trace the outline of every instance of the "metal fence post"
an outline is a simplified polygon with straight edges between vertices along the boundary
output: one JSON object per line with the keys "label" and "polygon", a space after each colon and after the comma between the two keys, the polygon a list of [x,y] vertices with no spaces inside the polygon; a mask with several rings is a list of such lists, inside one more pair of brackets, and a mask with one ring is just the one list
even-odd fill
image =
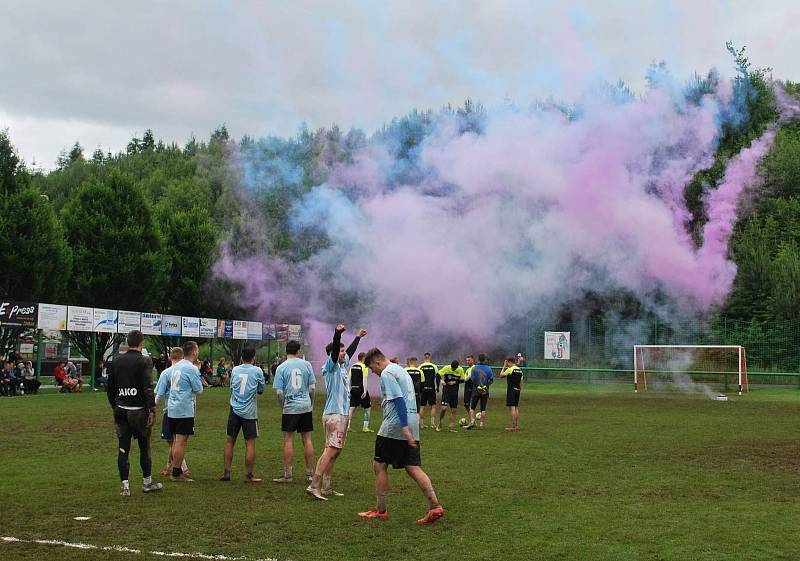
{"label": "metal fence post", "polygon": [[42,361],[42,351],[43,337],[43,333],[40,328],[37,333],[37,348],[36,363],[35,376],[38,381],[41,375]]}

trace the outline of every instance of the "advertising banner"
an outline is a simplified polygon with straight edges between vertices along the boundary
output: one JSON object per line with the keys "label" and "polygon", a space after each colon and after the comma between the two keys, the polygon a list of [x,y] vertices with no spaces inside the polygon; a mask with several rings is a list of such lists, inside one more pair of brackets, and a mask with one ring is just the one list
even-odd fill
{"label": "advertising banner", "polygon": [[570,360],[570,332],[545,332],[544,339],[544,359],[566,360]]}
{"label": "advertising banner", "polygon": [[162,335],[162,315],[155,313],[145,313],[147,312],[141,314],[141,330],[143,334],[150,335]]}
{"label": "advertising banner", "polygon": [[247,339],[247,321],[233,320],[233,339]]}
{"label": "advertising banner", "polygon": [[91,332],[93,329],[94,313],[93,308],[89,307],[75,306],[68,306],[68,315],[67,330],[72,331],[87,332]]}
{"label": "advertising banner", "polygon": [[289,324],[276,324],[276,337],[277,341],[283,342],[288,341],[288,334]]}
{"label": "advertising banner", "polygon": [[67,330],[67,305],[58,305],[39,303],[37,328],[47,330]]}
{"label": "advertising banner", "polygon": [[2,301],[0,304],[0,326],[8,327],[32,328],[36,327],[36,317],[37,305],[33,303],[14,301]]}
{"label": "advertising banner", "polygon": [[117,329],[118,333],[126,334],[134,330],[141,330],[141,312],[122,311],[118,311],[118,318]]}
{"label": "advertising banner", "polygon": [[93,331],[101,333],[117,333],[118,311],[114,310],[94,308],[93,319]]}
{"label": "advertising banner", "polygon": [[302,325],[296,325],[290,324],[288,327],[288,340],[293,341],[298,341],[298,342],[302,340]]}
{"label": "advertising banner", "polygon": [[161,334],[165,336],[181,336],[181,316],[167,315],[162,315],[162,329]]}
{"label": "advertising banner", "polygon": [[247,340],[262,340],[262,322],[247,321]]}
{"label": "advertising banner", "polygon": [[187,337],[199,337],[199,332],[200,322],[199,318],[193,317],[182,317],[182,325],[181,330],[182,336]]}
{"label": "advertising banner", "polygon": [[213,338],[216,336],[217,326],[217,320],[209,318],[200,318],[199,331],[199,337],[204,338]]}
{"label": "advertising banner", "polygon": [[262,329],[262,334],[263,334],[262,338],[265,340],[276,340],[276,324],[272,323],[264,323]]}

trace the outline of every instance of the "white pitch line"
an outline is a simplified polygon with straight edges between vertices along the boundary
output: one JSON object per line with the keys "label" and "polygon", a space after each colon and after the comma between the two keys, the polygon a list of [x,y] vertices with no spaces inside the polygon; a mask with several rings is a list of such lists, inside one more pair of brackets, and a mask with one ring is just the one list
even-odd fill
{"label": "white pitch line", "polygon": [[31,543],[41,545],[59,546],[64,547],[87,550],[110,551],[134,554],[146,554],[163,557],[198,559],[214,561],[278,561],[273,558],[263,558],[257,559],[241,556],[233,557],[220,554],[188,553],[179,552],[151,551],[145,551],[117,545],[111,546],[101,546],[76,542],[69,542],[57,540],[41,539],[24,539],[8,536],[1,536],[0,541],[7,543]]}

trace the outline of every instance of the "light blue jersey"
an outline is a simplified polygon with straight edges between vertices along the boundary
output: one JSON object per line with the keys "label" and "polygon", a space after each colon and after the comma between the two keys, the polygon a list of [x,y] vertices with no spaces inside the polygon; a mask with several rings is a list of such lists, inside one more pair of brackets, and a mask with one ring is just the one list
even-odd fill
{"label": "light blue jersey", "polygon": [[413,382],[409,374],[397,364],[391,363],[383,371],[380,375],[380,385],[382,397],[382,404],[384,419],[377,434],[386,438],[407,440],[403,434],[399,416],[391,400],[398,398],[404,399],[408,420],[408,427],[415,440],[419,441],[419,419]]}
{"label": "light blue jersey", "polygon": [[324,412],[324,415],[349,415],[350,391],[350,380],[348,374],[348,365],[350,357],[345,354],[345,360],[343,364],[335,362],[329,355],[323,368],[323,376],[325,381],[327,394]]}
{"label": "light blue jersey", "polygon": [[168,414],[170,418],[193,418],[195,414],[195,396],[203,391],[203,388],[199,371],[189,360],[183,359],[170,368],[169,389],[169,396],[167,402]]}
{"label": "light blue jersey", "polygon": [[169,383],[172,367],[170,366],[162,371],[157,382],[155,389],[155,395],[157,400],[163,399],[164,403],[164,407],[163,411],[166,416],[168,410],[169,388]]}
{"label": "light blue jersey", "polygon": [[256,395],[263,393],[265,385],[265,381],[262,369],[250,363],[244,363],[233,368],[230,381],[231,395],[230,404],[232,409],[235,414],[244,419],[258,419]]}
{"label": "light blue jersey", "polygon": [[284,398],[283,414],[300,414],[312,412],[312,402],[310,396],[310,387],[314,386],[316,381],[311,364],[301,358],[292,358],[285,361],[278,366],[273,384],[275,391],[283,394]]}

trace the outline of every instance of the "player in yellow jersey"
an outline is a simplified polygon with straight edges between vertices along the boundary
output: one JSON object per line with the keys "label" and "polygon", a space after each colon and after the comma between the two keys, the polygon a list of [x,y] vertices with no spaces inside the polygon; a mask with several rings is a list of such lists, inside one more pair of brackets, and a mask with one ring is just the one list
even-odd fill
{"label": "player in yellow jersey", "polygon": [[519,413],[518,409],[521,391],[521,387],[523,376],[522,370],[517,366],[514,357],[505,358],[504,367],[500,374],[500,378],[505,378],[507,382],[506,406],[510,408],[511,418],[511,425],[505,431],[514,432],[519,431]]}

